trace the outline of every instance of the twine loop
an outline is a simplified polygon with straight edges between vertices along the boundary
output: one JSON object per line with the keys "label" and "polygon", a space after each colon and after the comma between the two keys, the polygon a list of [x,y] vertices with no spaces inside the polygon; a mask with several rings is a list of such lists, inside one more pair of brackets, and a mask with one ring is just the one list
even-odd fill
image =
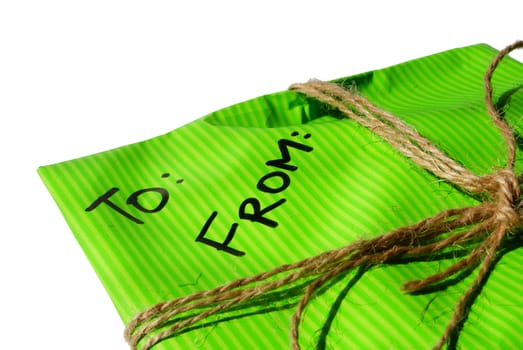
{"label": "twine loop", "polygon": [[292,85],[290,89],[315,99],[340,111],[342,115],[364,126],[386,141],[399,152],[419,166],[468,193],[477,195],[484,200],[476,206],[448,209],[409,226],[401,227],[374,238],[354,242],[344,247],[327,252],[256,275],[238,279],[210,290],[196,293],[157,304],[137,314],[126,327],[125,337],[133,350],[138,349],[147,350],[162,340],[174,336],[207,318],[299,281],[307,280],[302,297],[296,306],[291,325],[291,345],[294,350],[299,350],[299,326],[304,309],[316,291],[337,276],[351,269],[388,263],[404,258],[430,258],[434,254],[467,246],[468,255],[454,263],[445,270],[419,280],[404,283],[403,289],[410,293],[433,287],[464,271],[471,271],[481,264],[478,274],[456,304],[452,317],[434,349],[441,349],[459,329],[468,316],[472,302],[486,280],[495,262],[496,256],[506,236],[517,232],[523,225],[523,212],[520,188],[523,175],[515,175],[516,142],[512,130],[499,114],[493,102],[491,78],[500,61],[512,50],[523,47],[523,41],[517,41],[499,52],[489,66],[485,75],[485,103],[489,116],[504,138],[507,148],[506,167],[485,176],[478,176],[447,155],[420,134],[391,113],[381,109],[363,97],[334,83],[317,81]]}

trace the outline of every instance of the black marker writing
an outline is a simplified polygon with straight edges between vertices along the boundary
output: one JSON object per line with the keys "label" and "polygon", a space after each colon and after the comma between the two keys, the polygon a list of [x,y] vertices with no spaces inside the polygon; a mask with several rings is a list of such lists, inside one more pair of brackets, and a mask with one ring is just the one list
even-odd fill
{"label": "black marker writing", "polygon": [[[273,204],[263,206],[256,197],[247,197],[239,206],[238,215],[240,220],[246,220],[273,228],[278,227],[278,222],[269,216],[268,214],[285,203],[287,199],[283,198],[278,199]],[[218,215],[218,211],[213,211],[205,223],[197,236],[196,241],[202,243],[206,244],[219,250],[237,256],[242,256],[246,253],[229,246],[235,235],[239,227],[239,223],[233,223],[223,241],[219,242],[206,238],[211,225]],[[270,167],[276,168],[293,172],[299,167],[290,163],[292,159],[290,149],[303,152],[311,152],[314,147],[291,140],[285,139],[277,140],[280,153],[280,158],[268,161],[265,164]],[[256,187],[259,191],[272,194],[278,194],[286,190],[291,184],[291,177],[285,172],[280,170],[272,171],[261,177],[257,183]],[[311,134],[306,134],[302,137],[307,140],[311,137]],[[299,132],[293,132],[291,136],[299,136]]]}
{"label": "black marker writing", "polygon": [[225,239],[222,243],[206,238],[205,235],[208,231],[211,224],[218,214],[215,210],[207,220],[199,234],[196,239],[197,242],[200,242],[208,245],[236,256],[241,256],[246,253],[227,246],[232,240],[235,234],[238,224],[233,222],[230,229],[227,234]]}
{"label": "black marker writing", "polygon": [[[165,188],[159,187],[153,187],[149,188],[141,189],[130,194],[125,203],[129,206],[133,207],[139,211],[146,214],[155,213],[163,209],[169,201],[169,193]],[[144,224],[144,221],[127,211],[117,204],[111,199],[120,189],[116,187],[113,187],[99,197],[84,210],[87,212],[91,212],[104,204],[118,213],[137,224]],[[159,200],[153,207],[147,207],[139,200],[145,195],[150,199],[150,193],[156,194]],[[165,179],[170,177],[170,173],[164,173],[161,177]],[[180,185],[184,179],[180,179],[175,182]]]}

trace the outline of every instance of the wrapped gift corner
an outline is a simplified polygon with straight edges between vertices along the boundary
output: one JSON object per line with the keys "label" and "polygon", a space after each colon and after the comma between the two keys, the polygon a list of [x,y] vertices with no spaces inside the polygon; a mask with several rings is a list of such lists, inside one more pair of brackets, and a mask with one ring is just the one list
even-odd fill
{"label": "wrapped gift corner", "polygon": [[[453,187],[412,163],[373,133],[315,101],[289,90],[246,101],[213,113],[162,136],[109,151],[40,168],[40,174],[113,301],[125,324],[137,313],[157,303],[215,287],[235,279],[256,274],[413,223],[445,209],[474,205],[478,199]],[[335,81],[348,88],[354,86],[373,103],[398,116],[450,156],[477,174],[487,174],[504,165],[504,143],[487,115],[484,104],[483,79],[486,67],[497,51],[486,45],[474,45],[411,61],[395,66]],[[431,348],[442,333],[457,301],[474,276],[468,275],[437,292],[408,295],[400,290],[403,283],[449,267],[455,258],[433,259],[350,271],[321,290],[308,307],[300,329],[301,348],[367,348],[382,349]],[[299,285],[291,285],[268,296],[218,315],[153,347],[159,350],[196,348],[205,349],[284,349],[289,347],[289,323],[298,299]],[[523,339],[516,326],[523,313],[520,309],[523,287],[517,274],[523,261],[523,251],[516,246],[506,250],[474,304],[459,338],[460,348],[515,348]],[[523,64],[507,57],[496,72],[493,83],[499,108],[519,139],[523,109]],[[515,169],[523,170],[518,157]]]}

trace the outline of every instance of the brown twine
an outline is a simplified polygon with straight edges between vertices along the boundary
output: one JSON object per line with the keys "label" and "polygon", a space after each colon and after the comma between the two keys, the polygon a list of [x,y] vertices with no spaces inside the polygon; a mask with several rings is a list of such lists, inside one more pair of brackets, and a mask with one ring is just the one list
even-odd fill
{"label": "brown twine", "polygon": [[[462,244],[476,245],[468,255],[445,270],[422,279],[404,284],[403,289],[410,293],[420,291],[436,285],[464,271],[469,271],[481,264],[481,268],[471,285],[458,301],[451,319],[434,349],[441,349],[450,339],[468,315],[470,303],[486,280],[495,260],[496,254],[506,236],[523,224],[523,212],[521,208],[520,187],[523,176],[517,177],[514,171],[516,144],[511,128],[501,117],[493,104],[491,78],[500,61],[510,52],[523,46],[523,41],[518,41],[499,52],[487,69],[484,80],[486,92],[485,101],[490,118],[501,133],[507,144],[507,166],[489,175],[477,176],[446,155],[429,141],[392,114],[377,107],[364,98],[333,83],[316,81],[292,85],[290,89],[304,94],[339,110],[347,117],[366,127],[389,143],[405,156],[440,178],[472,194],[485,194],[487,199],[477,206],[446,210],[410,226],[399,228],[372,239],[358,241],[336,250],[328,251],[292,264],[287,264],[254,276],[238,279],[214,289],[160,303],[136,315],[126,327],[125,337],[133,350],[140,348],[145,350],[210,316],[299,280],[307,279],[308,284],[292,318],[291,331],[291,341],[293,350],[299,350],[299,326],[304,309],[316,291],[337,276],[350,269],[362,266],[370,266],[382,264],[406,257],[422,257],[441,252],[450,247]],[[191,315],[182,318],[183,314],[192,311]]]}

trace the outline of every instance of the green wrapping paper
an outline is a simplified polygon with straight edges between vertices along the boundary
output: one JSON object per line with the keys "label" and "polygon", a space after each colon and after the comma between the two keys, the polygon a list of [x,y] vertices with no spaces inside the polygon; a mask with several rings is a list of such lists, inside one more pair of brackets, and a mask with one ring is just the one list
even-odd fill
{"label": "green wrapping paper", "polygon": [[[285,91],[253,99],[210,114],[160,137],[89,156],[39,168],[39,172],[126,324],[137,313],[159,302],[209,289],[238,278],[253,275],[413,223],[447,209],[475,205],[479,201],[420,168],[373,133],[350,120],[340,118],[339,113],[297,93]],[[457,260],[451,257],[436,257],[427,261],[410,261],[348,272],[318,292],[307,308],[299,331],[302,349],[427,349],[437,342],[452,315],[455,305],[474,277],[474,272],[451,284],[445,289],[414,295],[402,293],[401,284],[443,270]],[[480,176],[505,165],[505,145],[485,109],[483,76],[496,51],[485,44],[456,49],[387,68],[336,80],[346,87],[356,86],[359,92],[376,105],[395,114],[453,158]],[[156,345],[153,349],[289,349],[289,327],[299,295],[296,286],[291,286],[272,295],[211,317],[204,322]],[[523,261],[523,251],[517,242],[506,249],[474,303],[456,346],[463,349],[514,349],[523,342],[517,322],[523,317],[523,286],[519,274]],[[495,100],[518,138],[523,131],[523,64],[507,57],[494,74]],[[521,172],[523,162],[517,157],[516,171]]]}

